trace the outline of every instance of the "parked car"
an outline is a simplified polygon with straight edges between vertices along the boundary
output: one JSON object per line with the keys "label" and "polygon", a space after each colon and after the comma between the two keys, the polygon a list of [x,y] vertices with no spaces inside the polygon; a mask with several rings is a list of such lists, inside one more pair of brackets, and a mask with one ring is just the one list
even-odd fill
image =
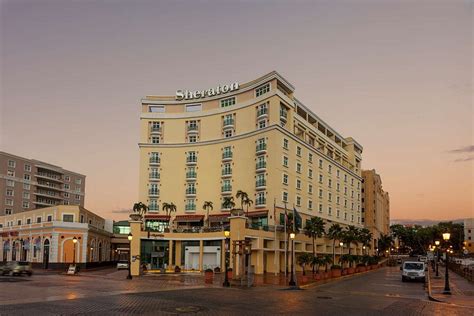
{"label": "parked car", "polygon": [[420,280],[424,282],[425,280],[425,272],[427,268],[426,264],[425,262],[409,261],[405,261],[401,267],[399,268],[402,272],[402,282],[404,282],[408,280]]}
{"label": "parked car", "polygon": [[123,269],[128,269],[129,267],[128,261],[122,260],[120,261],[118,261],[117,266],[117,268],[118,270]]}
{"label": "parked car", "polygon": [[13,262],[9,262],[1,268],[1,274],[4,275],[8,274],[11,275],[18,275],[25,274],[29,276],[33,274],[31,263],[24,261],[11,261]]}
{"label": "parked car", "polygon": [[428,260],[427,256],[418,256],[418,261],[423,262],[425,262],[425,264]]}

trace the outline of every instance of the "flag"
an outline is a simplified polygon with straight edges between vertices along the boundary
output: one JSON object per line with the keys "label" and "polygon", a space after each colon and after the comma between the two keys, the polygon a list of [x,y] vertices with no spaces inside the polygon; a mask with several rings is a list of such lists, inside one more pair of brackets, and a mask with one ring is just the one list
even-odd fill
{"label": "flag", "polygon": [[299,213],[294,206],[293,211],[293,230],[296,231],[296,228],[301,228],[302,218]]}

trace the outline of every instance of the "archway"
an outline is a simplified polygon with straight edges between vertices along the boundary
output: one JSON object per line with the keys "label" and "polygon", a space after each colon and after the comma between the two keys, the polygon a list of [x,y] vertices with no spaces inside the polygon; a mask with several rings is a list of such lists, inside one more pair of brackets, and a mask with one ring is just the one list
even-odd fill
{"label": "archway", "polygon": [[[63,260],[61,260],[65,263],[72,263],[75,261],[77,262],[78,257],[75,257],[74,250],[74,243],[72,239],[68,239],[63,242]],[[76,247],[79,247],[79,242],[77,242]]]}
{"label": "archway", "polygon": [[44,269],[48,269],[49,263],[50,245],[50,243],[48,239],[47,238],[44,242],[43,251],[43,267]]}

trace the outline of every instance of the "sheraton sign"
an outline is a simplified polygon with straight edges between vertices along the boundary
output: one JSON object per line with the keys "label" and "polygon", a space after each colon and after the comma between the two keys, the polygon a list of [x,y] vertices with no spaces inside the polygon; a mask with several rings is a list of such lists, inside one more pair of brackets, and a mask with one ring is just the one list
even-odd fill
{"label": "sheraton sign", "polygon": [[228,93],[239,89],[239,84],[240,83],[236,82],[231,84],[222,86],[220,85],[215,88],[211,88],[206,90],[198,90],[194,91],[182,90],[176,90],[176,100],[189,100],[210,97]]}

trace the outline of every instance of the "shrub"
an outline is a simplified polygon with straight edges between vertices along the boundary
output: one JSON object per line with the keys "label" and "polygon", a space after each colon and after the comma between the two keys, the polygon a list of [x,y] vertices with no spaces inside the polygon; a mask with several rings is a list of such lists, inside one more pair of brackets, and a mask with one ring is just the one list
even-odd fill
{"label": "shrub", "polygon": [[209,268],[204,271],[207,273],[213,273],[213,270]]}
{"label": "shrub", "polygon": [[214,269],[214,273],[220,273],[221,272],[220,267],[215,267]]}
{"label": "shrub", "polygon": [[331,269],[333,270],[337,269],[341,269],[343,268],[339,265],[332,265]]}

